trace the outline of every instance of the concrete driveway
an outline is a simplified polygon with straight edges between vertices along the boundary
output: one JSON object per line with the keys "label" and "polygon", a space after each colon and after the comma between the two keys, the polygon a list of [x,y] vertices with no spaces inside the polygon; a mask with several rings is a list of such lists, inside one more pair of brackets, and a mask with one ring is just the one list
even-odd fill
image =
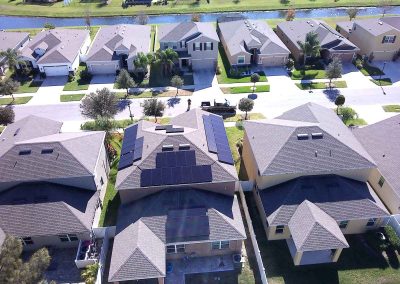
{"label": "concrete driveway", "polygon": [[294,81],[290,78],[285,68],[283,67],[268,67],[264,68],[264,70],[265,75],[266,74],[268,81],[268,83],[271,87],[271,91],[286,92],[291,92],[291,93],[300,91],[298,87],[296,86]]}
{"label": "concrete driveway", "polygon": [[[393,85],[398,86],[400,86],[400,62],[399,60],[396,62],[386,62],[385,68],[384,71],[385,75],[382,75],[382,78],[390,78],[392,81]],[[382,69],[383,65],[383,62],[377,61],[378,62],[374,62],[374,65]]]}
{"label": "concrete driveway", "polygon": [[355,88],[360,89],[371,88],[378,87],[372,82],[371,82],[369,77],[365,76],[351,63],[344,63],[343,66],[343,72],[342,78],[346,81],[348,88]]}
{"label": "concrete driveway", "polygon": [[90,92],[94,92],[98,89],[107,88],[109,89],[113,89],[114,87],[115,77],[117,76],[113,75],[94,75],[91,81],[89,86],[89,90]]}
{"label": "concrete driveway", "polygon": [[42,84],[38,91],[28,103],[30,105],[42,105],[58,103],[60,102],[60,94],[61,94],[65,84],[67,83],[68,78],[65,76],[58,76],[56,77],[47,77]]}
{"label": "concrete driveway", "polygon": [[196,91],[197,90],[205,89],[218,84],[215,73],[215,71],[211,70],[199,70],[193,72],[194,83],[196,87]]}

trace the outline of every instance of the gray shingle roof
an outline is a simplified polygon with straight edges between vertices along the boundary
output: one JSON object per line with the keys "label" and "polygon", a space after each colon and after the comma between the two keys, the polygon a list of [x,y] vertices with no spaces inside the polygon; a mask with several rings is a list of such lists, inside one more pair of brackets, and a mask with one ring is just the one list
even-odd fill
{"label": "gray shingle roof", "polygon": [[260,191],[260,195],[268,222],[271,226],[282,225],[287,225],[301,203],[307,200],[313,203],[330,216],[337,221],[342,221],[356,219],[364,219],[384,217],[389,215],[388,211],[367,183],[357,181],[342,177],[327,175],[325,176],[314,176],[297,178],[281,184]]}
{"label": "gray shingle roof", "polygon": [[348,32],[349,30],[353,29],[354,25],[361,27],[372,35],[377,36],[392,30],[396,29],[400,30],[400,17],[385,17],[383,18],[378,18],[364,19],[351,21],[337,22],[337,26]]}
{"label": "gray shingle roof", "polygon": [[377,123],[364,127],[352,130],[355,135],[363,145],[376,162],[380,171],[384,176],[386,180],[397,193],[400,197],[400,150],[399,146],[400,136],[400,114]]}
{"label": "gray shingle roof", "polygon": [[289,39],[295,44],[297,48],[300,48],[297,42],[305,42],[306,34],[312,31],[316,32],[318,36],[320,42],[321,48],[337,51],[359,51],[359,48],[352,43],[336,31],[323,21],[313,20],[297,20],[293,21],[287,21],[279,23],[278,26]]}
{"label": "gray shingle roof", "polygon": [[125,50],[129,54],[128,58],[131,58],[137,55],[137,53],[142,52],[147,54],[150,50],[150,38],[151,30],[150,26],[138,25],[115,25],[113,26],[107,26],[101,27],[97,34],[95,39],[91,46],[87,56],[87,61],[106,61],[117,60],[115,52],[117,50]]}
{"label": "gray shingle roof", "polygon": [[[15,32],[0,30],[0,51],[6,51],[7,49],[11,49],[16,50],[20,48],[21,43],[26,41],[29,37],[29,33],[27,32]],[[0,57],[0,63],[3,59],[3,57]]]}
{"label": "gray shingle roof", "polygon": [[[115,237],[110,269],[109,281],[116,281],[120,279],[129,280],[156,277],[157,273],[161,276],[165,274],[165,253],[165,247],[168,243],[193,241],[240,240],[247,238],[245,232],[238,203],[236,196],[228,196],[189,188],[187,189],[170,189],[146,197],[133,203],[124,205],[120,208],[117,226],[117,233]],[[179,238],[167,234],[167,227],[170,222],[169,213],[176,210],[191,208],[206,208],[210,233],[204,236]],[[125,264],[128,259],[130,263],[136,263],[137,271]],[[120,276],[118,271],[123,271]],[[138,247],[141,253],[137,253]]]}
{"label": "gray shingle roof", "polygon": [[[89,30],[73,29],[63,29],[57,28],[50,30],[42,31],[33,38],[22,51],[22,56],[32,59],[35,59],[38,64],[72,63],[79,54],[84,43],[89,36]],[[43,43],[45,43],[47,47],[45,54],[38,59],[35,50],[38,47],[43,47]]]}
{"label": "gray shingle roof", "polygon": [[99,192],[79,189],[67,186],[45,183],[37,183],[35,184],[22,184],[0,193],[0,227],[5,233],[17,236],[45,236],[61,234],[86,232],[90,230],[99,196]]}
{"label": "gray shingle roof", "polygon": [[[245,132],[248,139],[259,170],[262,175],[293,174],[318,174],[329,173],[335,170],[368,169],[376,167],[374,161],[351,132],[342,122],[332,110],[313,103],[307,103],[291,110],[272,120],[250,121],[245,122]],[[323,139],[313,139],[311,133],[322,133]],[[297,134],[308,134],[308,140],[299,140]],[[268,151],[264,150],[267,144]]]}
{"label": "gray shingle roof", "polygon": [[211,23],[189,22],[180,22],[182,23],[166,24],[162,25],[158,27],[158,40],[161,42],[178,42],[192,38],[197,37],[199,34],[219,42],[219,38],[216,32],[215,28]]}
{"label": "gray shingle roof", "polygon": [[[104,140],[105,135],[104,131],[92,132],[64,133],[59,133],[62,123],[54,121],[31,116],[8,126],[0,137],[1,143],[5,143],[5,151],[0,153],[0,183],[7,182],[55,181],[62,178],[93,176],[97,162],[98,156]],[[53,149],[52,153],[43,154],[42,150]],[[21,151],[30,150],[30,154],[21,155]]]}
{"label": "gray shingle roof", "polygon": [[297,251],[308,251],[323,250],[335,248],[348,248],[349,246],[336,221],[317,206],[309,201],[305,200],[298,206],[289,223],[289,228]]}
{"label": "gray shingle roof", "polygon": [[226,43],[226,47],[232,56],[242,52],[250,52],[249,49],[254,47],[260,50],[260,54],[284,54],[289,55],[290,51],[288,49],[265,21],[258,21],[245,19],[243,20],[231,21],[219,23],[218,25],[220,32]]}
{"label": "gray shingle roof", "polygon": [[142,121],[138,122],[138,128],[137,137],[144,137],[144,142],[142,159],[133,163],[133,165],[118,172],[116,186],[118,190],[124,190],[136,188],[140,188],[140,174],[143,169],[151,169],[156,167],[156,157],[157,153],[162,151],[162,146],[173,144],[176,149],[179,144],[190,144],[190,149],[195,150],[197,165],[211,165],[212,171],[213,182],[234,181],[238,180],[236,170],[234,165],[229,165],[218,161],[217,154],[209,152],[205,133],[202,115],[214,115],[207,112],[202,111],[197,108],[177,116],[170,121],[176,127],[184,127],[184,133],[167,133],[164,131],[155,131],[156,124],[146,121]]}

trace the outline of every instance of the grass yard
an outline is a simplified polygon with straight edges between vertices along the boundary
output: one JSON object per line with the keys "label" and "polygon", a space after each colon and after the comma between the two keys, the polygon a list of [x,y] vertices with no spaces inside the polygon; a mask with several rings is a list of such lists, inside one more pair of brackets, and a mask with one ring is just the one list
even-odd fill
{"label": "grass yard", "polygon": [[379,86],[387,86],[392,85],[392,82],[390,78],[384,78],[380,79],[371,79],[369,80]]}
{"label": "grass yard", "polygon": [[20,83],[21,84],[17,92],[18,93],[36,93],[41,85],[42,85],[42,81],[34,81],[31,79],[27,80],[18,80]]}
{"label": "grass yard", "polygon": [[[224,121],[225,122],[233,122],[242,121],[244,120],[245,114],[237,114],[234,116],[225,118]],[[261,113],[248,113],[247,116],[247,120],[256,120],[265,119],[266,117]]]}
{"label": "grass yard", "polygon": [[79,66],[78,69],[75,74],[74,78],[71,82],[67,82],[65,86],[64,87],[63,91],[75,91],[86,90],[89,88],[90,80],[85,78],[81,78],[81,73],[86,69],[86,65],[83,64]]}
{"label": "grass yard", "polygon": [[400,105],[386,105],[381,108],[383,108],[385,112],[400,112]]}
{"label": "grass yard", "polygon": [[31,100],[32,98],[32,96],[28,96],[24,97],[15,97],[14,101],[12,98],[0,98],[0,105],[16,105],[25,104]]}
{"label": "grass yard", "polygon": [[[162,69],[160,64],[152,64],[150,68],[149,88],[150,87],[163,87],[172,85],[170,83],[172,76],[167,76],[167,77],[162,74]],[[194,83],[193,79],[193,75],[185,75],[181,77],[184,81],[184,85],[193,85]]]}
{"label": "grass yard", "polygon": [[367,123],[364,119],[360,118],[355,110],[349,107],[340,107],[339,110],[339,114],[340,116],[341,114],[343,123],[345,123],[346,126],[360,126],[367,125]]}
{"label": "grass yard", "polygon": [[362,74],[366,76],[376,76],[385,75],[385,73],[379,68],[369,64],[368,62],[362,62],[364,61],[360,58],[362,57],[358,57],[355,62],[355,66],[359,69]]}
{"label": "grass yard", "polygon": [[303,80],[322,79],[326,79],[326,75],[325,70],[320,70],[310,69],[308,70],[293,70],[292,72],[291,79],[294,80]]}
{"label": "grass yard", "polygon": [[0,135],[2,133],[5,128],[5,126],[0,126]]}
{"label": "grass yard", "polygon": [[237,142],[242,140],[244,135],[244,132],[243,127],[239,127],[235,126],[236,127],[225,127],[229,143],[237,172],[240,180],[248,180],[247,174],[243,163],[239,154],[238,149],[236,145]]}
{"label": "grass yard", "polygon": [[[326,83],[322,82],[314,82],[310,83],[296,83],[296,85],[299,89],[303,90],[316,89],[328,89],[329,82]],[[347,84],[346,81],[334,81],[336,82],[332,82],[333,88],[347,88]]]}
{"label": "grass yard", "polygon": [[[120,1],[112,1],[107,5],[98,0],[90,1],[76,1],[72,2],[67,6],[64,5],[63,1],[54,3],[44,4],[26,3],[22,0],[8,1],[10,0],[0,0],[0,7],[3,15],[22,15],[31,16],[33,11],[35,11],[35,16],[60,17],[81,17],[85,16],[85,11],[89,10],[92,16],[112,16],[125,15],[129,16],[142,12],[146,14],[189,13],[236,11],[265,10],[285,10],[289,8],[309,8],[355,6],[374,6],[381,2],[380,0],[342,0],[338,1],[328,0],[306,0],[286,1],[286,3],[281,0],[272,0],[266,1],[252,0],[228,1],[224,0],[202,1],[183,0],[181,1],[168,1],[168,5],[153,5],[149,7],[140,5],[123,8]],[[400,5],[400,0],[392,0],[393,5]]]}
{"label": "grass yard", "polygon": [[[220,74],[217,74],[217,78],[219,83],[221,84],[242,83],[251,83],[250,78],[250,76],[236,77],[235,77],[228,75],[229,73],[230,68],[230,64],[223,48],[221,44],[219,44],[218,65],[220,69]],[[260,82],[267,82],[267,78],[264,73],[265,72],[259,72],[260,78]]]}
{"label": "grass yard", "polygon": [[224,94],[235,94],[250,93],[254,93],[269,92],[270,90],[270,86],[268,85],[256,85],[256,88],[253,92],[253,86],[245,86],[237,87],[221,88]]}
{"label": "grass yard", "polygon": [[61,95],[60,97],[60,101],[63,102],[79,101],[86,95],[84,94],[74,94],[70,95]]}
{"label": "grass yard", "polygon": [[348,284],[391,284],[400,283],[400,270],[398,264],[398,256],[392,265],[384,258],[371,253],[365,246],[361,235],[347,235],[346,238],[349,242],[350,248],[344,249],[337,264],[317,265],[295,267],[286,242],[282,240],[278,241],[268,241],[265,234],[253,197],[251,193],[246,193],[246,198],[258,243],[260,249],[268,280],[270,284],[335,284],[339,283]]}
{"label": "grass yard", "polygon": [[[148,91],[131,94],[127,97],[127,99],[147,98],[168,97],[174,97],[176,94],[176,90],[166,90],[161,92],[155,91]],[[179,90],[178,95],[178,97],[183,96],[190,96],[192,95],[194,90]],[[120,99],[126,99],[126,91],[122,93],[117,93],[117,97]]]}
{"label": "grass yard", "polygon": [[99,227],[108,226],[112,226],[116,224],[117,214],[118,214],[118,210],[120,203],[120,199],[115,188],[116,177],[118,172],[117,168],[118,166],[120,153],[122,145],[122,135],[118,134],[114,134],[111,139],[110,143],[116,152],[116,156],[113,161],[110,161],[110,169],[108,182],[106,191],[105,196],[103,202],[103,207],[100,218],[99,223]]}

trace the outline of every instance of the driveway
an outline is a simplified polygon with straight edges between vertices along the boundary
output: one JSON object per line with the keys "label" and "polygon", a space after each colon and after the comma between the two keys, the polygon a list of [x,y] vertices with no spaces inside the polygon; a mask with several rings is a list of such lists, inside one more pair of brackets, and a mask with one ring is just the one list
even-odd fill
{"label": "driveway", "polygon": [[[382,78],[390,78],[392,81],[393,85],[398,86],[400,86],[400,60],[396,61],[398,62],[386,62],[385,68],[384,71],[385,75],[382,76]],[[379,67],[382,68],[383,64],[383,62],[382,62],[376,61],[378,62],[374,62],[374,65]]]}
{"label": "driveway", "polygon": [[61,94],[65,84],[67,83],[68,78],[65,76],[58,76],[56,77],[47,77],[42,84],[38,91],[28,103],[30,105],[43,105],[59,103],[60,101],[60,94]]}
{"label": "driveway", "polygon": [[348,88],[355,88],[359,89],[372,88],[377,87],[374,83],[370,81],[369,77],[363,75],[353,64],[349,63],[344,63],[343,66],[343,73],[342,78],[346,81]]}
{"label": "driveway", "polygon": [[94,92],[99,89],[105,88],[112,89],[114,88],[115,76],[116,75],[94,75],[90,83],[88,91],[89,90],[90,92]]}
{"label": "driveway", "polygon": [[287,73],[286,69],[283,67],[266,67],[268,68],[264,68],[264,72],[267,76],[268,82],[271,87],[271,91],[284,93],[285,92],[291,92],[291,93],[300,91],[298,87],[296,86],[294,81],[292,80],[291,79]]}
{"label": "driveway", "polygon": [[208,88],[214,85],[218,84],[215,73],[215,71],[211,70],[200,70],[198,71],[194,71],[193,74],[194,83],[196,87],[196,90],[199,90]]}

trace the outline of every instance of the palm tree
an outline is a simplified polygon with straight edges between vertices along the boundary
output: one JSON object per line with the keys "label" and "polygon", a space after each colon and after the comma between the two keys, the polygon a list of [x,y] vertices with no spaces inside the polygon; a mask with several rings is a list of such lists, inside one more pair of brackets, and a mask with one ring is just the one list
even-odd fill
{"label": "palm tree", "polygon": [[0,51],[0,58],[3,57],[5,58],[9,69],[12,71],[14,71],[17,64],[21,63],[21,55],[20,51],[17,51],[10,48],[8,48],[8,49],[4,51]]}
{"label": "palm tree", "polygon": [[309,57],[316,57],[320,55],[320,44],[317,33],[313,31],[310,32],[306,34],[305,42],[297,41],[299,42],[297,42],[301,49],[304,55],[304,59],[303,64],[304,66],[306,63],[306,58]]}
{"label": "palm tree", "polygon": [[175,62],[177,61],[179,57],[177,53],[173,49],[169,48],[165,50],[158,50],[155,55],[155,59],[157,63],[161,64],[163,72],[163,75],[166,76],[170,74]]}
{"label": "palm tree", "polygon": [[138,73],[139,72],[147,73],[147,69],[149,64],[151,63],[150,56],[146,55],[142,52],[139,52],[133,62],[135,67],[135,71],[136,69]]}

